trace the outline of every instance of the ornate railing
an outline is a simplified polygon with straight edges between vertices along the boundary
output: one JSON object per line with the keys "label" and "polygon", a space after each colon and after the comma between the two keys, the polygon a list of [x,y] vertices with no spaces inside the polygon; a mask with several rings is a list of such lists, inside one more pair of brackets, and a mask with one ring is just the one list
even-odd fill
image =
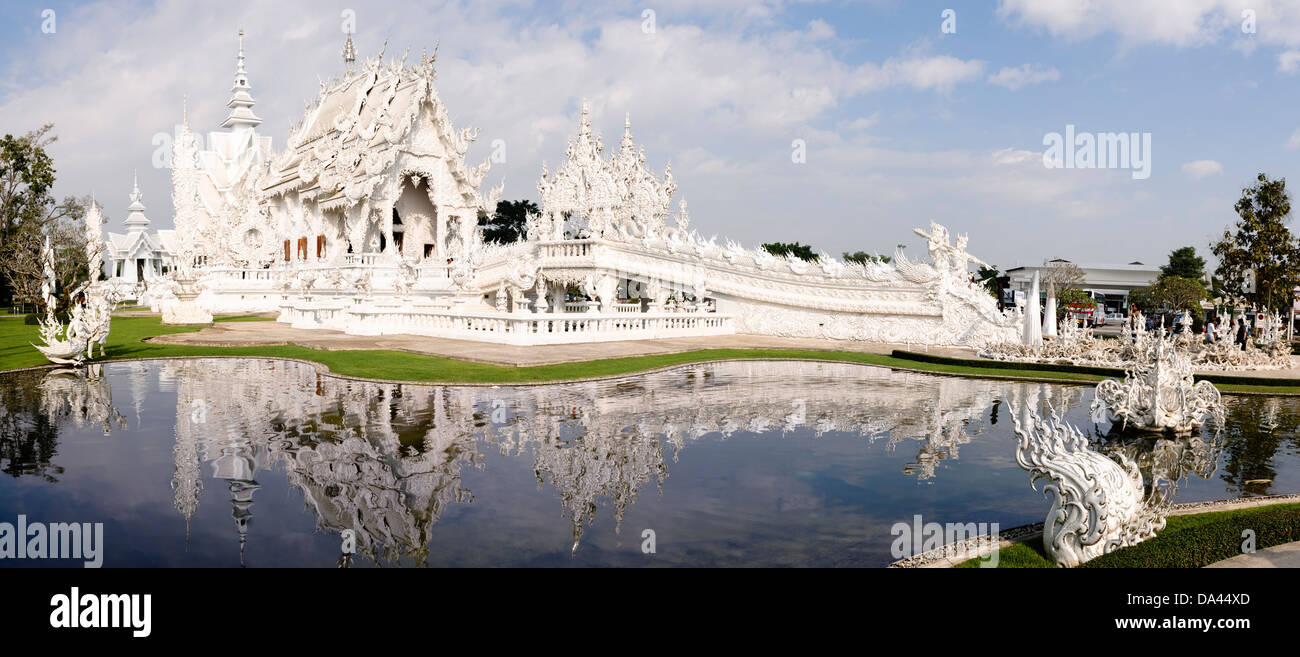
{"label": "ornate railing", "polygon": [[346,307],[337,303],[315,303],[299,301],[282,304],[280,320],[301,328],[334,328],[358,335],[404,334],[467,339],[522,345],[554,344],[730,334],[734,332],[733,316],[714,313],[689,314],[673,313],[503,313],[455,310],[441,307],[361,306]]}
{"label": "ornate railing", "polygon": [[591,256],[594,252],[593,248],[596,240],[564,240],[540,243],[542,258],[570,258]]}

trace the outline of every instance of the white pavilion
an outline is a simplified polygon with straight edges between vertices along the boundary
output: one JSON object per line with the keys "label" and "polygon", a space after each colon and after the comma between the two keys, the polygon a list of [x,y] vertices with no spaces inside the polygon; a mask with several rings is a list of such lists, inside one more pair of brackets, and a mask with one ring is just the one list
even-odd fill
{"label": "white pavilion", "polygon": [[109,232],[106,241],[105,259],[110,280],[135,286],[140,289],[130,298],[137,298],[147,279],[164,274],[170,266],[175,235],[173,230],[148,231],[151,221],[146,215],[137,177],[133,185],[127,217],[124,221],[126,233]]}

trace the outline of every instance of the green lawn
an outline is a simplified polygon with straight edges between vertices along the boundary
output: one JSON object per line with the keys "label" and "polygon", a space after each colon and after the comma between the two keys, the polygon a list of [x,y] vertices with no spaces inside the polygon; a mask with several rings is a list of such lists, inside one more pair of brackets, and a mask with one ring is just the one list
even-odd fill
{"label": "green lawn", "polygon": [[[1089,385],[1104,378],[1093,374],[992,368],[944,363],[931,363],[877,354],[815,350],[746,349],[706,349],[681,353],[608,359],[529,367],[500,366],[393,350],[324,351],[296,346],[224,347],[166,345],[146,343],[143,339],[159,335],[197,331],[201,326],[162,326],[158,317],[115,317],[107,346],[107,359],[220,356],[281,357],[306,360],[324,364],[334,373],[359,377],[418,382],[475,383],[523,383],[556,381],[633,373],[701,361],[736,359],[813,359],[858,363],[937,373],[981,377],[1019,377],[1040,381]],[[0,317],[0,371],[43,365],[47,362],[29,343],[37,342],[37,327],[24,325],[21,317]],[[217,317],[217,321],[269,321],[263,317]],[[1300,388],[1264,388],[1266,392],[1281,393],[1290,391],[1300,393]],[[1220,386],[1221,390],[1230,391],[1235,386]]]}
{"label": "green lawn", "polygon": [[[1243,530],[1250,529],[1256,533],[1256,550],[1300,540],[1300,504],[1292,503],[1236,510],[1174,516],[1169,517],[1165,529],[1154,538],[1134,546],[1114,551],[1085,563],[1081,568],[1198,568],[1241,554]],[[998,568],[1055,568],[1044,554],[1041,540],[1037,538],[1000,550]],[[979,559],[973,559],[954,566],[958,568],[979,568]]]}
{"label": "green lawn", "polygon": [[[530,367],[499,366],[406,352],[381,350],[332,351],[310,349],[298,346],[212,347],[150,344],[142,339],[158,335],[198,331],[198,326],[162,326],[158,317],[115,317],[107,346],[107,359],[189,356],[194,357],[210,355],[296,358],[325,364],[332,372],[352,376],[424,382],[445,382],[518,383],[551,381],[632,373],[698,361],[733,359],[816,359],[908,368],[916,370],[990,376],[1027,376],[1043,380],[1045,373],[924,363],[874,354],[811,350],[735,349],[710,349],[674,354],[608,359]],[[37,341],[37,327],[24,325],[21,317],[0,318],[0,371],[46,364],[44,358],[29,344]],[[1094,376],[1054,372],[1050,379],[1087,383],[1099,379]],[[266,318],[240,318],[246,321]]]}

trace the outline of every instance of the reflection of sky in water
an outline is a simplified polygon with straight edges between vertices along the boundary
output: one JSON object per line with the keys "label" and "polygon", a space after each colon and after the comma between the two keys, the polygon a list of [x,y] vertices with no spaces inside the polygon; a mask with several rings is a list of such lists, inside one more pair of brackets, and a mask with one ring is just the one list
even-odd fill
{"label": "reflection of sky in water", "polygon": [[[310,366],[276,361],[211,359],[107,365],[101,383],[34,373],[6,375],[0,390],[0,471],[0,521],[105,522],[106,566],[237,566],[242,555],[249,566],[333,566],[338,562],[341,530],[356,530],[361,553],[352,564],[420,562],[441,566],[538,565],[886,565],[891,526],[920,513],[927,522],[998,522],[1003,529],[1041,520],[1048,506],[1015,463],[1010,409],[1025,403],[1050,404],[1086,430],[1091,389],[931,376],[844,364],[796,362],[739,362],[696,366],[613,381],[517,388],[376,385],[319,377]],[[1215,472],[1189,475],[1177,487],[1176,502],[1300,491],[1300,399],[1227,397],[1228,419]],[[1179,443],[1110,446],[1150,460],[1178,452]],[[657,554],[641,554],[642,529],[655,530]],[[68,565],[6,560],[1,565]]]}

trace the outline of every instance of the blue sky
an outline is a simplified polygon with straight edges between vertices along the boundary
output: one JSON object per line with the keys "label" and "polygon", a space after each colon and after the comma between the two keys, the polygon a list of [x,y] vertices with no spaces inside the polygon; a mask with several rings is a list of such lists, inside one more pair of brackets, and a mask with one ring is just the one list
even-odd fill
{"label": "blue sky", "polygon": [[[654,169],[671,163],[696,230],[745,242],[798,240],[835,255],[845,250],[892,251],[897,243],[920,246],[911,229],[933,220],[970,235],[973,254],[1004,267],[1062,257],[1080,262],[1163,262],[1169,250],[1190,244],[1201,250],[1233,220],[1232,204],[1259,171],[1290,178],[1299,154],[1300,0],[1092,0],[741,2],[726,0],[647,2],[302,3],[160,2],[6,3],[0,10],[0,131],[19,134],[50,120],[56,124],[60,195],[96,193],[117,231],[124,216],[132,169],[137,169],[154,227],[170,226],[169,172],[153,165],[157,138],[174,130],[186,94],[195,130],[213,130],[223,117],[234,67],[235,31],[245,28],[250,80],[265,133],[281,148],[290,123],[318,93],[318,80],[340,73],[343,11],[355,10],[358,49],[372,56],[387,37],[389,57],[439,44],[439,91],[457,125],[480,128],[470,163],[487,159],[497,138],[506,143],[508,157],[487,176],[488,185],[506,180],[505,198],[534,198],[541,162],[559,163],[585,96],[607,144],[616,144],[626,111]],[[1045,168],[1043,136],[1069,125],[1086,132],[1151,132],[1151,178],[1134,181],[1128,171]],[[942,11],[956,13],[956,34],[941,34]],[[1256,33],[1242,33],[1242,9],[1255,11]],[[792,163],[792,141],[807,143],[807,162]],[[55,10],[55,33],[42,33],[42,9]],[[643,31],[645,9],[654,10],[655,31]]]}

